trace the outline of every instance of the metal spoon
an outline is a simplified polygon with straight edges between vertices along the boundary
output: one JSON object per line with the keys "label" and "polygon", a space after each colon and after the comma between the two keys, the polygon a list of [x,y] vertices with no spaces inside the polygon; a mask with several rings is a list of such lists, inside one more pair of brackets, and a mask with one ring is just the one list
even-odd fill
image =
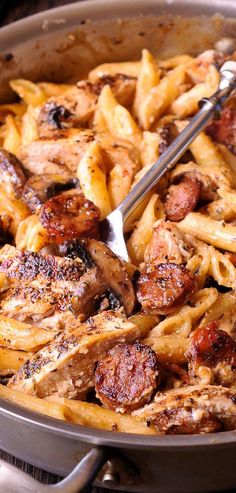
{"label": "metal spoon", "polygon": [[192,119],[185,129],[179,135],[139,182],[134,187],[119,206],[101,222],[101,229],[102,239],[113,252],[125,261],[129,261],[129,259],[123,233],[124,227],[130,217],[141,204],[146,197],[151,192],[165,172],[173,167],[188,148],[191,143],[206,125],[216,111],[221,110],[223,104],[236,87],[236,62],[232,61],[227,61],[222,66],[220,70],[220,80],[219,87],[216,93],[209,98],[202,99],[199,103],[200,110]]}

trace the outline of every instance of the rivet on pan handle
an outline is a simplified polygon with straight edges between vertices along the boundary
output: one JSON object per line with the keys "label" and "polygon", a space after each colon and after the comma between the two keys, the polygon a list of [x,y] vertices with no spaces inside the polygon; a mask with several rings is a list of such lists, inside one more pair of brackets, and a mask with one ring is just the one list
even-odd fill
{"label": "rivet on pan handle", "polygon": [[102,466],[104,465],[108,458],[108,451],[104,446],[91,449],[87,454],[66,478],[55,485],[46,485],[39,482],[13,466],[0,459],[0,491],[6,493],[74,493],[78,493],[83,491],[85,487],[90,485],[96,477]]}

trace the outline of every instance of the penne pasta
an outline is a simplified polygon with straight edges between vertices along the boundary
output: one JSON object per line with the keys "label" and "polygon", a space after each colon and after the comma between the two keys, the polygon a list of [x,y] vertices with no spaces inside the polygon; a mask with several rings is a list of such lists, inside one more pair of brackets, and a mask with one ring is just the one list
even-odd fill
{"label": "penne pasta", "polygon": [[88,77],[88,78],[91,82],[95,82],[105,76],[120,74],[122,74],[133,77],[138,77],[140,69],[141,64],[138,60],[137,62],[121,62],[105,63],[98,66],[96,68],[89,72]]}
{"label": "penne pasta", "polygon": [[18,351],[6,348],[0,347],[0,375],[2,376],[6,376],[14,374],[18,369],[31,358],[32,354],[33,353],[22,351]]}
{"label": "penne pasta", "polygon": [[5,129],[4,134],[3,147],[8,151],[16,155],[18,155],[19,150],[21,143],[21,137],[18,126],[17,126],[15,117],[9,114],[6,118],[5,121]]}
{"label": "penne pasta", "polygon": [[145,111],[142,115],[142,125],[144,130],[148,130],[155,121],[160,118],[170,105],[175,98],[180,94],[181,90],[181,86],[185,80],[185,65],[181,65],[171,71],[165,77],[161,79],[159,84],[152,88],[150,92],[146,98],[145,105]]}
{"label": "penne pasta", "polygon": [[56,332],[52,330],[51,331],[42,329],[42,328],[21,322],[17,320],[5,317],[0,315],[0,346],[5,347],[12,349],[26,351],[36,351],[38,350],[49,342],[53,340]]}
{"label": "penne pasta", "polygon": [[191,89],[189,91],[182,94],[172,103],[171,107],[171,111],[175,114],[183,118],[190,115],[194,113],[198,110],[198,104],[201,99],[205,97],[210,97],[217,89],[219,84],[220,76],[218,71],[214,65],[210,65],[204,82],[197,84]]}
{"label": "penne pasta", "polygon": [[77,175],[80,182],[80,185],[85,197],[92,201],[100,210],[100,220],[104,219],[112,210],[109,194],[106,181],[106,172],[100,147],[96,142],[91,143],[78,166]]}
{"label": "penne pasta", "polygon": [[228,224],[223,221],[217,221],[200,213],[192,212],[187,215],[184,220],[179,223],[179,227],[182,232],[188,234],[195,235],[199,239],[218,248],[236,253],[236,226],[234,225]]}
{"label": "penne pasta", "polygon": [[138,422],[132,416],[120,414],[108,409],[102,408],[95,404],[81,401],[50,397],[46,402],[55,403],[65,406],[72,411],[73,421],[90,427],[95,428],[126,433],[134,433],[148,435],[156,435],[157,433],[154,428],[148,427],[146,423]]}
{"label": "penne pasta", "polygon": [[44,92],[39,86],[39,85],[34,83],[31,81],[24,79],[16,79],[10,81],[10,85],[12,90],[17,93],[18,96],[23,100],[25,104],[34,106],[38,106],[46,101],[47,97]]}
{"label": "penne pasta", "polygon": [[110,86],[106,85],[103,89],[99,97],[98,103],[101,111],[105,119],[108,128],[111,134],[119,139],[124,139],[136,146],[139,147],[140,143],[141,143],[142,133],[138,126],[132,117],[129,111],[123,106],[118,103],[111,90]]}
{"label": "penne pasta", "polygon": [[162,363],[174,363],[181,364],[186,363],[187,359],[186,356],[186,352],[189,346],[189,339],[178,335],[172,334],[168,334],[170,335],[166,335],[154,337],[148,336],[143,342],[148,345],[156,352],[158,360]]}
{"label": "penne pasta", "polygon": [[[25,394],[4,386],[0,384],[0,398],[6,399],[13,403],[26,408],[32,411],[46,415],[60,420],[69,421],[73,422],[72,414],[67,406],[55,402],[51,402],[41,399],[34,396]],[[77,421],[78,424],[78,418]]]}
{"label": "penne pasta", "polygon": [[163,206],[157,194],[153,194],[148,203],[140,219],[137,223],[127,243],[128,251],[131,259],[134,264],[139,265],[144,259],[144,254],[146,247],[150,240],[152,235],[152,231],[153,227],[157,220],[165,218],[165,214]]}
{"label": "penne pasta", "polygon": [[160,78],[161,72],[156,62],[148,50],[143,50],[140,69],[137,81],[136,90],[133,106],[133,112],[139,123],[141,127],[145,128],[145,116],[146,112],[145,103],[150,91],[154,87],[160,82]]}
{"label": "penne pasta", "polygon": [[27,217],[20,222],[16,232],[15,239],[16,247],[22,250],[26,250],[34,252],[38,252],[50,243],[50,239],[49,238],[46,229],[40,224],[39,217],[36,213]]}

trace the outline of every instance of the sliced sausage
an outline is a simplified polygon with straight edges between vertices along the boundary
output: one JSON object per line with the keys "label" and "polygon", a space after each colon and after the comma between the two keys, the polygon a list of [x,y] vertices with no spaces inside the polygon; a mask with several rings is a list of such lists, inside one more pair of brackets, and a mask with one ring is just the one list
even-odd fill
{"label": "sliced sausage", "polygon": [[226,145],[226,146],[232,153],[236,154],[236,108],[232,106],[225,106],[221,111],[220,116],[209,124],[206,131],[212,138],[215,142]]}
{"label": "sliced sausage", "polygon": [[121,412],[130,412],[149,402],[158,384],[160,372],[155,353],[150,347],[137,342],[127,344],[123,343],[116,346],[108,352],[106,357],[98,363],[95,374],[95,387],[97,396],[106,407]]}
{"label": "sliced sausage", "polygon": [[178,222],[185,218],[188,213],[194,210],[196,206],[199,199],[200,193],[200,182],[196,179],[191,179],[185,175],[180,183],[176,185],[171,185],[169,189],[164,203],[167,219],[174,222]]}
{"label": "sliced sausage", "polygon": [[198,366],[202,365],[205,366],[213,367],[222,361],[224,361],[233,366],[236,367],[236,343],[227,332],[218,329],[218,322],[214,321],[208,324],[207,326],[198,328],[194,331],[187,354],[188,359],[193,365]]}
{"label": "sliced sausage", "polygon": [[21,163],[16,156],[2,148],[0,150],[0,181],[2,186],[6,187],[6,191],[10,196],[13,190],[16,198],[20,197],[26,180],[24,172]]}
{"label": "sliced sausage", "polygon": [[196,282],[193,275],[182,265],[179,265],[172,263],[162,263],[149,270],[143,272],[137,282],[137,297],[142,306],[143,311],[155,315],[165,315],[171,313],[186,302],[196,288]]}
{"label": "sliced sausage", "polygon": [[46,229],[51,238],[58,243],[78,238],[93,237],[99,236],[98,235],[99,209],[90,201],[85,197],[81,191],[71,190],[55,196],[50,199],[42,206],[40,214],[40,222]]}

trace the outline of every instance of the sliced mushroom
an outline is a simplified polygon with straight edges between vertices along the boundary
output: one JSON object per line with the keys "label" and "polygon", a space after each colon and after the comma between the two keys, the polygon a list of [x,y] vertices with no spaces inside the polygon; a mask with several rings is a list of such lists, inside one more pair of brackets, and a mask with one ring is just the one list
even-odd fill
{"label": "sliced mushroom", "polygon": [[16,156],[2,148],[0,150],[0,183],[5,189],[7,194],[11,196],[13,194],[16,198],[20,197],[25,183],[26,179],[21,163]]}
{"label": "sliced mushroom", "polygon": [[131,314],[135,305],[135,295],[133,286],[125,268],[119,258],[103,243],[93,239],[89,239],[86,243],[86,248],[95,264],[98,268],[103,278],[107,285],[118,297],[121,303],[124,307],[127,315]]}
{"label": "sliced mushroom", "polygon": [[63,105],[57,103],[57,101],[51,100],[42,106],[37,119],[37,123],[38,127],[39,137],[48,137],[52,135],[58,130],[69,128],[76,125],[75,117],[73,113]]}
{"label": "sliced mushroom", "polygon": [[62,192],[78,186],[78,180],[71,178],[68,174],[68,177],[57,174],[45,174],[43,175],[36,175],[29,178],[24,187],[22,197],[30,209],[33,213],[38,212],[41,206],[49,199],[53,196],[58,194]]}
{"label": "sliced mushroom", "polygon": [[123,305],[128,316],[135,307],[135,299],[134,288],[126,270],[122,263],[104,243],[93,239],[87,239],[89,240],[66,242],[60,245],[60,253],[66,256],[74,259],[79,257],[88,270],[81,278],[72,303],[72,309],[77,313],[92,313],[96,307],[98,310],[111,309],[116,309]]}

